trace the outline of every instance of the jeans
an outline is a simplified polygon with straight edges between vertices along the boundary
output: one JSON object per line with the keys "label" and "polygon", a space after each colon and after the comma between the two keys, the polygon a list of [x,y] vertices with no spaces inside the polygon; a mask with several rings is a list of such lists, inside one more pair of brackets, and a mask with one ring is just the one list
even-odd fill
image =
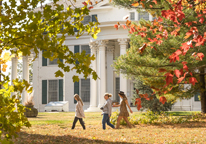
{"label": "jeans", "polygon": [[75,117],[73,123],[72,129],[74,129],[77,121],[79,120],[79,121],[85,131],[85,127],[84,122],[82,118]]}
{"label": "jeans", "polygon": [[114,128],[114,124],[113,126],[110,122],[110,119],[108,115],[109,114],[103,114],[102,125],[103,129],[105,130],[106,129],[106,125],[105,125],[107,122],[107,126],[108,125],[113,128]]}

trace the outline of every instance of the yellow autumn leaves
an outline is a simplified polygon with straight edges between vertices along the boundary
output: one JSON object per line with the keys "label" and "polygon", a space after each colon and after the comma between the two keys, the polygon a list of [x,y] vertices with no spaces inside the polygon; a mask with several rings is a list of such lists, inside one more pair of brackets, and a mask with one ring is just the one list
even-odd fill
{"label": "yellow autumn leaves", "polygon": [[[181,2],[182,6],[187,6],[188,8],[189,9],[193,7],[195,7],[195,11],[197,12],[204,11],[206,7],[206,1],[204,0],[195,0],[193,5],[190,1],[188,3],[188,0],[182,0]],[[174,3],[178,3],[179,1],[180,0],[166,0],[170,2],[171,1]]]}
{"label": "yellow autumn leaves", "polygon": [[[14,55],[10,55],[10,53],[8,52],[3,53],[5,54],[1,54],[0,61],[0,65],[3,65],[0,67],[0,71],[1,70],[4,72],[6,72],[6,70],[8,66],[6,63],[9,61],[11,61],[11,58],[15,56]],[[20,55],[21,55],[21,54],[20,53]]]}
{"label": "yellow autumn leaves", "polygon": [[0,58],[0,64],[2,65],[1,70],[4,72],[6,72],[6,69],[8,65],[6,64],[9,60],[10,61],[11,58],[9,53],[8,52],[4,53],[5,54],[1,57]]}

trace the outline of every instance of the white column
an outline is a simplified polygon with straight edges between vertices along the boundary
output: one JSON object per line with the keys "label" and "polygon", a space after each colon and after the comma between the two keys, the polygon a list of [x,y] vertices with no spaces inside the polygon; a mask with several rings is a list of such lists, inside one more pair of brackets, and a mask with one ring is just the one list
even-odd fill
{"label": "white column", "polygon": [[[94,80],[92,74],[90,77],[90,107],[84,112],[96,112],[101,110],[97,107],[97,87],[98,83],[97,85],[97,80]],[[90,42],[91,55],[92,55],[96,56],[94,57],[97,58],[97,48],[98,46],[96,42]],[[96,73],[97,71],[97,59],[95,59],[95,60],[91,62],[91,67]]]}
{"label": "white column", "polygon": [[[33,62],[33,73],[32,77],[33,75],[32,79],[33,93],[33,97],[35,109],[36,107],[38,111],[40,111],[39,107],[41,96],[40,98],[39,91],[39,55],[37,55],[37,57]],[[34,51],[32,51],[33,59],[35,58],[36,54],[35,55]]]}
{"label": "white column", "polygon": [[[28,56],[23,56],[23,79],[29,82],[29,61]],[[26,90],[23,90],[22,97],[22,104],[24,105],[27,100],[28,96],[28,94]]]}
{"label": "white column", "polygon": [[114,86],[114,77],[113,72],[114,74],[113,67],[110,66],[113,64],[113,55],[115,47],[113,45],[109,45],[108,47],[107,45],[107,76],[106,74],[107,78],[107,85],[106,89],[107,87],[107,92],[111,93],[112,94],[113,94],[113,97],[110,99],[114,99],[114,91],[113,93]]}
{"label": "white column", "polygon": [[106,72],[105,55],[106,44],[108,43],[108,40],[100,40],[99,43],[99,78],[100,76],[99,85],[100,89],[99,92],[100,90],[99,99],[99,104],[98,106],[99,108],[103,106],[104,102],[105,102],[104,95],[106,92]]}
{"label": "white column", "polygon": [[11,72],[11,85],[13,85],[13,80],[17,78],[17,69],[18,59],[16,55],[14,58],[13,56],[11,60],[12,64],[11,62],[12,67]]}
{"label": "white column", "polygon": [[[127,78],[125,78],[125,77],[121,72],[120,75],[120,91],[123,91],[127,97]],[[127,39],[125,38],[123,39],[118,39],[118,41],[120,45],[120,55],[122,55],[126,54],[127,43]]]}

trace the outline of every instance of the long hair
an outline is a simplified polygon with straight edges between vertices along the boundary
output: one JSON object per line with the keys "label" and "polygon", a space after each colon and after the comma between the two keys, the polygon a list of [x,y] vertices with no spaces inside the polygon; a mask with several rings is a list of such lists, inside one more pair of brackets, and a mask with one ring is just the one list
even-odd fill
{"label": "long hair", "polygon": [[120,92],[118,93],[123,99],[127,99],[126,94],[125,96],[124,92]]}
{"label": "long hair", "polygon": [[80,101],[83,107],[83,105],[84,105],[82,100],[78,94],[75,94],[74,97],[75,99],[76,97],[77,101]]}
{"label": "long hair", "polygon": [[113,96],[111,95],[113,94],[107,93],[106,92],[104,96],[108,96],[109,98]]}

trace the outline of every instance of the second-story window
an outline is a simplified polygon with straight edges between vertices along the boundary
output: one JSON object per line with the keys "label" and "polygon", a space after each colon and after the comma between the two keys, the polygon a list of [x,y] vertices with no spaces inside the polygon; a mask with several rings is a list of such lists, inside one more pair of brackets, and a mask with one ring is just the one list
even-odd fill
{"label": "second-story window", "polygon": [[49,59],[49,65],[57,65],[57,59],[54,59],[52,62],[49,58],[48,61]]}
{"label": "second-story window", "polygon": [[135,12],[130,12],[130,20],[135,20]]}
{"label": "second-story window", "polygon": [[82,22],[84,25],[89,23],[90,21],[91,23],[91,16],[85,16],[83,21]]}
{"label": "second-story window", "polygon": [[142,19],[149,20],[149,13],[147,12],[141,12],[140,11],[138,20]]}
{"label": "second-story window", "polygon": [[[84,25],[89,23],[90,22],[97,22],[97,15],[95,14],[93,15],[91,15],[85,16],[83,22],[82,20],[82,24],[84,24]],[[74,32],[78,32],[77,28],[74,28]],[[74,17],[74,21],[76,18],[77,17]]]}

